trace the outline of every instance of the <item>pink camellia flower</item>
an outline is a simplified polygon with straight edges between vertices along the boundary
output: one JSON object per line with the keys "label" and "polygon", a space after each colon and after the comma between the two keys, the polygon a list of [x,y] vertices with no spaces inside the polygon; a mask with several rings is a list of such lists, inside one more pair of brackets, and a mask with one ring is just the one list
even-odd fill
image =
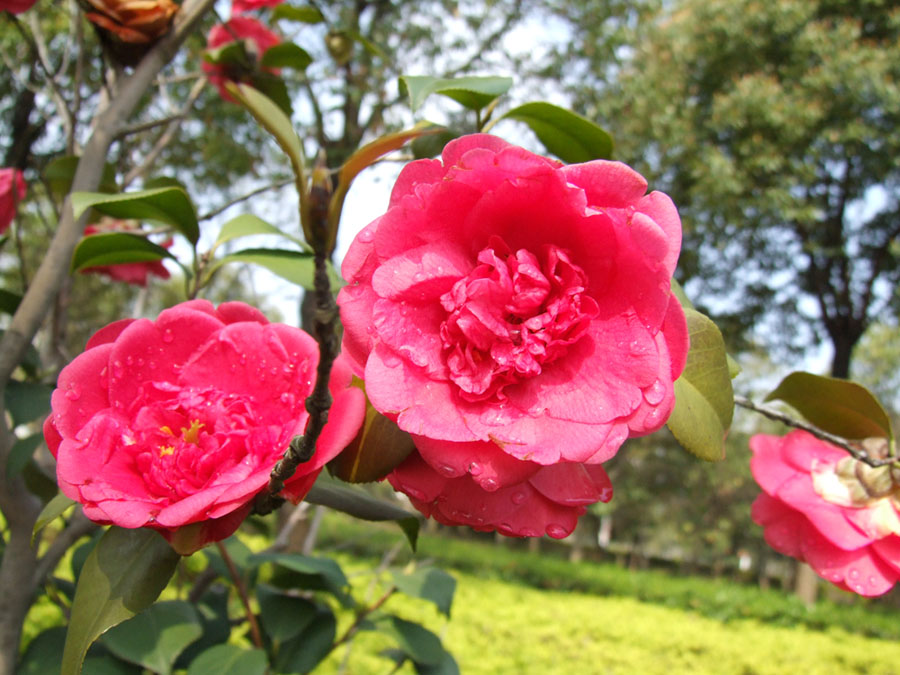
{"label": "pink camellia flower", "polygon": [[571,532],[575,519],[553,520],[563,506],[581,514],[585,504],[610,496],[608,479],[596,465],[612,457],[627,437],[647,434],[663,426],[674,405],[673,382],[683,369],[689,344],[684,314],[669,287],[682,240],[679,216],[669,197],[657,192],[646,194],[646,180],[622,163],[601,161],[565,166],[488,135],[471,135],[449,143],[440,160],[420,160],[407,165],[398,177],[387,212],[359,233],[344,259],[342,271],[348,283],[338,297],[345,329],[343,347],[375,408],[412,435],[419,450],[389,478],[394,486],[412,496],[418,507],[441,519],[519,535],[548,533],[559,538]]}
{"label": "pink camellia flower", "polygon": [[900,520],[897,509],[900,504],[900,493],[889,466],[873,469],[849,456],[846,452],[798,429],[785,436],[757,435],[750,440],[752,474],[763,490],[752,505],[752,519],[764,528],[765,539],[775,550],[806,562],[822,577],[839,587],[866,596],[881,595],[889,590],[900,577]]}
{"label": "pink camellia flower", "polygon": [[285,0],[233,0],[232,5],[232,15],[242,14],[254,10],[269,7],[274,7],[283,3]]}
{"label": "pink camellia flower", "polygon": [[7,230],[15,217],[19,203],[25,198],[26,188],[23,174],[20,170],[12,168],[1,168],[0,173],[0,235]]}
{"label": "pink camellia flower", "polygon": [[0,0],[0,11],[8,11],[13,14],[19,14],[24,12],[29,9],[35,4],[37,0]]}
{"label": "pink camellia flower", "polygon": [[[61,492],[81,503],[87,516],[96,522],[129,528],[148,527],[159,530],[179,553],[187,554],[233,533],[250,511],[254,497],[266,487],[271,470],[295,435],[303,434],[308,418],[304,403],[314,384],[318,354],[316,342],[300,329],[268,322],[258,310],[237,301],[215,307],[206,300],[193,300],[163,311],[156,320],[120,320],[96,332],[83,353],[62,370],[52,400],[52,413],[44,425],[45,438],[56,461]],[[334,403],[312,459],[301,465],[280,494],[296,503],[305,496],[324,464],[336,455],[355,435],[364,415],[364,395],[351,384],[351,369],[339,358],[333,368],[330,387]]]}
{"label": "pink camellia flower", "polygon": [[[98,266],[80,270],[84,274],[101,274],[114,280],[145,287],[151,275],[166,279],[170,278],[170,274],[161,260]],[[114,220],[108,220],[102,226],[90,225],[85,228],[84,236],[90,236],[98,233],[112,231],[127,231],[132,228],[124,221]],[[164,248],[170,248],[173,240],[169,239],[161,244]]]}
{"label": "pink camellia flower", "polygon": [[[211,29],[207,43],[207,49],[215,49],[237,40],[245,40],[247,54],[255,61],[252,71],[265,51],[281,42],[281,38],[255,19],[244,16],[235,16],[224,24],[218,24]],[[252,80],[253,72],[242,72],[243,69],[231,68],[227,65],[205,62],[201,65],[211,83],[217,87],[223,99],[233,102],[234,100],[224,87],[226,82],[248,82]],[[263,69],[267,72],[277,74],[277,69]]]}

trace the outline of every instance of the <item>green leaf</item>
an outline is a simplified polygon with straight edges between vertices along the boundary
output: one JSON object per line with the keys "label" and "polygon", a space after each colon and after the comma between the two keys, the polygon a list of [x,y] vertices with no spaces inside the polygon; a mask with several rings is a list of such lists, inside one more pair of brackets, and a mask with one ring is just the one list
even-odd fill
{"label": "green leaf", "polygon": [[291,6],[286,4],[282,4],[275,7],[272,13],[273,18],[277,20],[282,20],[296,21],[308,24],[315,24],[323,22],[324,18],[320,11],[314,7],[309,6],[299,7]]}
{"label": "green leaf", "polygon": [[384,59],[388,57],[383,50],[377,45],[357,31],[351,30],[346,32],[347,35],[363,46],[364,50],[373,56]]}
{"label": "green leaf", "polygon": [[336,636],[337,625],[333,612],[326,607],[319,606],[316,616],[302,633],[280,646],[273,665],[276,672],[283,673],[307,673],[313,670],[330,652]]}
{"label": "green leaf", "polygon": [[97,637],[112,627],[140,612],[154,602],[169,581],[180,558],[157,532],[146,529],[129,530],[112,526],[102,537],[86,561],[79,577],[71,613],[61,671],[61,675],[79,675],[87,650]]}
{"label": "green leaf", "polygon": [[795,371],[789,375],[766,397],[765,401],[780,400],[790,405],[814,425],[827,432],[852,440],[874,437],[884,437],[893,440],[893,433],[890,418],[876,397],[862,385],[850,381]]}
{"label": "green leaf", "polygon": [[444,655],[439,663],[433,664],[415,664],[415,668],[417,675],[460,675],[460,670],[453,656],[448,652],[444,650]]}
{"label": "green leaf", "polygon": [[11,478],[19,475],[29,461],[33,456],[38,447],[40,447],[44,439],[42,433],[39,432],[22,439],[17,440],[13,446],[7,459],[7,465],[6,469],[7,477]]}
{"label": "green leaf", "polygon": [[392,571],[393,584],[402,592],[412,597],[417,597],[434,603],[440,612],[450,618],[450,611],[456,587],[456,581],[452,576],[440,569],[429,567],[423,567],[411,572],[405,572],[397,570]]}
{"label": "green leaf", "polygon": [[675,384],[676,403],[667,425],[682,447],[704,460],[715,461],[724,458],[724,440],[733,419],[733,391],[724,342],[719,330],[709,318],[695,310],[686,308],[685,312],[690,338],[690,349],[684,371]]}
{"label": "green leaf", "polygon": [[145,237],[127,233],[117,232],[110,232],[91,235],[83,238],[76,247],[73,256],[71,270],[75,272],[101,266],[140,262],[150,262],[168,258],[174,260],[174,256],[165,248],[152,242]]}
{"label": "green leaf", "polygon": [[442,152],[447,143],[461,136],[460,132],[435,125],[435,132],[417,138],[411,143],[410,148],[415,158],[420,159],[431,158],[439,156]]}
{"label": "green leaf", "polygon": [[289,118],[293,113],[291,97],[284,79],[278,74],[265,70],[257,70],[252,74],[250,85],[256,90],[278,106],[279,109]]}
{"label": "green leaf", "polygon": [[121,660],[109,654],[98,656],[89,655],[84,662],[84,672],[90,675],[143,675],[145,671],[138,666]]}
{"label": "green leaf", "polygon": [[40,530],[63,514],[67,510],[77,502],[60,492],[45,505],[34,524],[32,535],[32,544],[34,541],[35,537]]}
{"label": "green leaf", "polygon": [[305,498],[307,502],[328,507],[348,514],[357,518],[374,522],[395,521],[406,536],[414,552],[421,522],[419,518],[398,506],[375,498],[363,490],[334,480],[322,473]]}
{"label": "green leaf", "polygon": [[60,661],[62,657],[65,638],[65,627],[57,626],[44,631],[37,635],[29,644],[15,670],[18,675],[50,675],[58,671]]}
{"label": "green leaf", "polygon": [[201,623],[196,611],[191,604],[183,601],[172,601],[153,604],[141,613],[109,630],[102,638],[103,643],[113,654],[125,660],[142,666],[156,673],[168,674],[180,653],[191,643],[198,639],[202,633]]}
{"label": "green leaf", "polygon": [[321,558],[289,553],[259,553],[251,556],[249,563],[254,564],[271,563],[297,573],[306,579],[307,588],[326,590],[339,597],[345,597],[349,583],[340,566],[337,562],[329,558]]}
{"label": "green leaf", "polygon": [[76,217],[80,217],[87,209],[92,208],[100,213],[117,218],[152,222],[172,226],[189,240],[192,244],[196,244],[199,238],[199,227],[195,208],[189,196],[183,189],[176,187],[163,187],[153,189],[112,195],[101,193],[77,192],[72,194],[72,207]]}
{"label": "green leaf", "polygon": [[263,67],[272,68],[291,68],[299,71],[303,71],[314,61],[307,51],[295,44],[286,42],[275,45],[266,50],[262,56],[260,63]]}
{"label": "green leaf", "polygon": [[230,220],[223,225],[216,241],[217,245],[238,238],[255,235],[276,235],[287,239],[297,244],[303,248],[309,249],[303,241],[288,234],[264,220],[252,214],[242,214]]}
{"label": "green leaf", "polygon": [[426,98],[432,94],[439,94],[451,98],[470,110],[480,110],[510,89],[513,83],[512,78],[491,76],[487,77],[438,78],[427,76],[401,76],[399,80],[400,94],[409,96],[411,109],[415,111],[420,107]]}
{"label": "green leaf", "polygon": [[287,250],[260,248],[249,248],[216,259],[209,267],[210,274],[223,264],[236,262],[258,265],[267,269],[276,275],[307,290],[312,290],[314,286],[314,275],[315,265],[313,255],[306,252]]}
{"label": "green leaf", "polygon": [[16,312],[21,301],[22,296],[0,288],[0,311],[12,315]]}
{"label": "green leaf", "polygon": [[216,675],[265,675],[268,671],[268,664],[265,652],[259,649],[247,649],[231,644],[222,644],[211,647],[199,655],[191,664],[186,675],[208,675],[212,673]]}
{"label": "green leaf", "polygon": [[53,388],[47,385],[36,382],[24,382],[12,379],[8,384],[5,400],[7,410],[13,419],[13,426],[21,425],[44,417],[50,412],[50,399]]}
{"label": "green leaf", "polygon": [[316,618],[317,610],[316,604],[306,599],[285,593],[265,584],[259,584],[256,589],[264,630],[271,640],[280,643],[287,641],[302,632]]}
{"label": "green leaf", "polygon": [[[42,174],[54,199],[61,200],[70,192],[80,158],[76,156],[64,156],[53,160],[45,168]],[[111,164],[106,162],[97,191],[104,193],[115,193],[118,189],[116,182],[115,169]]]}
{"label": "green leaf", "polygon": [[514,108],[498,119],[512,119],[523,122],[529,126],[548,151],[567,163],[579,163],[599,159],[608,159],[612,156],[613,148],[612,138],[606,131],[586,118],[553,104],[542,102],[533,102]]}
{"label": "green leaf", "polygon": [[304,156],[301,142],[293,127],[289,117],[285,113],[276,103],[255,89],[246,85],[231,83],[226,85],[228,90],[257,120],[275,139],[278,144],[287,155],[292,165],[293,171],[296,176],[303,176]]}
{"label": "green leaf", "polygon": [[247,44],[245,40],[235,40],[216,48],[205,50],[202,55],[203,60],[212,64],[228,67],[237,67],[246,71],[251,71],[255,62],[255,58],[251,58],[246,49]]}
{"label": "green leaf", "polygon": [[428,665],[436,665],[442,661],[446,652],[441,644],[440,639],[432,632],[420,625],[395,616],[391,615],[377,622],[378,629],[393,636],[397,641],[399,646],[410,659],[416,663]]}

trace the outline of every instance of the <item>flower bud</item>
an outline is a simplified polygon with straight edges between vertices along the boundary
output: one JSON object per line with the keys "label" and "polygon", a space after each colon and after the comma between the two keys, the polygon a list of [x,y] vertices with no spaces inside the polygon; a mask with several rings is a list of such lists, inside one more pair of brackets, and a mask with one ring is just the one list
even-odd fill
{"label": "flower bud", "polygon": [[353,441],[336,457],[328,465],[329,471],[340,480],[352,483],[361,483],[381,480],[405,459],[414,449],[412,437],[400,429],[395,422],[378,413],[372,405],[367,402],[365,421]]}

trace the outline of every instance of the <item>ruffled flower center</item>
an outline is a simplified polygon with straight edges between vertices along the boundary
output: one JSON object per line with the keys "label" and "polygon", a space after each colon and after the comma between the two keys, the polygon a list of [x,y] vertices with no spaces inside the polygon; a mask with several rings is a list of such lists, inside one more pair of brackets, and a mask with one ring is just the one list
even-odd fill
{"label": "ruffled flower center", "polygon": [[[249,473],[264,463],[273,463],[290,440],[291,434],[288,425],[267,425],[255,411],[253,396],[203,389],[186,388],[170,392],[171,396],[148,401],[137,412],[128,433],[122,437],[123,449],[133,456],[135,469],[142,478],[149,494],[165,500],[179,500],[194,494],[215,483],[217,478],[229,472]],[[241,464],[246,465],[245,470],[236,467]]]}
{"label": "ruffled flower center", "polygon": [[852,457],[847,457],[837,462],[814,462],[811,471],[814,491],[826,502],[845,508],[866,509],[872,512],[872,522],[880,536],[900,533],[900,470],[891,466],[872,467]]}
{"label": "ruffled flower center", "polygon": [[587,279],[583,270],[571,261],[566,251],[553,245],[544,245],[537,254],[524,248],[514,252],[499,237],[492,237],[488,246],[478,253],[478,265],[441,297],[441,303],[448,314],[440,329],[443,351],[451,380],[458,386],[460,395],[469,401],[504,400],[503,387],[541,373],[543,366],[559,358],[582,336],[598,312],[598,305],[586,292]]}

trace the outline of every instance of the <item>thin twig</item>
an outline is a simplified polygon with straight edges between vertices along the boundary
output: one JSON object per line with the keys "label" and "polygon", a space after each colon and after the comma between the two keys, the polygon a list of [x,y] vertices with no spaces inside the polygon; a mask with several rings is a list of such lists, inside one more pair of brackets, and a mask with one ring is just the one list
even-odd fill
{"label": "thin twig", "polygon": [[872,467],[879,467],[895,463],[900,459],[896,455],[883,458],[873,457],[859,444],[823,430],[814,425],[769,407],[759,405],[744,397],[735,395],[734,399],[735,405],[758,413],[768,418],[805,431],[822,440],[832,444],[846,451],[856,459],[863,462]]}
{"label": "thin twig", "polygon": [[292,177],[277,181],[271,184],[257,188],[250,192],[230,201],[223,205],[198,217],[198,220],[202,221],[210,219],[220,214],[229,208],[233,206],[249,199],[257,195],[270,190],[279,189],[294,182],[294,178]]}
{"label": "thin twig", "polygon": [[257,648],[264,649],[264,645],[258,623],[249,603],[249,599],[242,580],[235,565],[234,564],[223,543],[220,540],[216,545],[228,569],[239,595],[245,611],[249,624],[252,639],[254,644]]}
{"label": "thin twig", "polygon": [[341,645],[349,641],[355,634],[358,631],[359,627],[368,616],[380,608],[397,590],[396,586],[391,586],[375,603],[359,611],[356,618],[341,637],[333,643],[328,653],[330,653],[336,649]]}

